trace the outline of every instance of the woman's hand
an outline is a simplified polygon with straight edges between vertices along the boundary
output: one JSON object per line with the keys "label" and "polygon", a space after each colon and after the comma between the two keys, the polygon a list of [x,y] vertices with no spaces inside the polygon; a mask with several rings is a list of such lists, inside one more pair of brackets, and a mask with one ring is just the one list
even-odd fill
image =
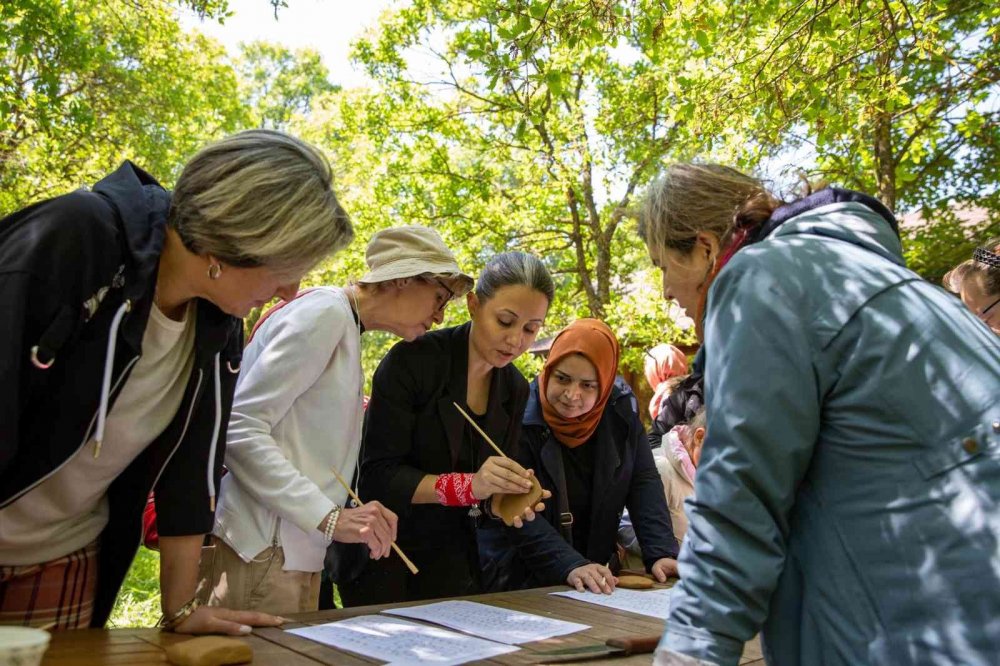
{"label": "woman's hand", "polygon": [[485,499],[495,494],[519,494],[531,491],[532,485],[529,479],[532,473],[522,467],[512,459],[498,456],[490,456],[472,478],[472,493],[479,500]]}
{"label": "woman's hand", "polygon": [[[533,521],[538,513],[544,512],[545,504],[540,501],[532,507],[526,507],[521,516],[518,516],[513,519],[513,527],[518,528],[523,528],[524,522]],[[543,489],[541,499],[543,500],[551,498],[552,494],[550,491]],[[533,471],[529,469],[528,472],[533,474]]]}
{"label": "woman's hand", "polygon": [[678,565],[677,560],[670,558],[661,558],[655,562],[650,571],[660,583],[665,583],[668,577],[678,577]]}
{"label": "woman's hand", "polygon": [[594,593],[600,593],[611,594],[614,590],[618,580],[607,567],[594,562],[572,570],[567,578],[567,583],[578,591],[582,592],[588,589]]}
{"label": "woman's hand", "polygon": [[351,509],[346,508],[341,510],[333,535],[334,541],[345,543],[363,543],[368,546],[372,560],[388,556],[391,552],[391,543],[397,538],[397,515],[377,501],[369,501],[362,506]]}
{"label": "woman's hand", "polygon": [[220,607],[212,607],[200,605],[183,622],[172,629],[177,633],[192,634],[225,634],[237,636],[249,634],[254,626],[278,626],[290,620],[281,617],[253,611],[238,611]]}

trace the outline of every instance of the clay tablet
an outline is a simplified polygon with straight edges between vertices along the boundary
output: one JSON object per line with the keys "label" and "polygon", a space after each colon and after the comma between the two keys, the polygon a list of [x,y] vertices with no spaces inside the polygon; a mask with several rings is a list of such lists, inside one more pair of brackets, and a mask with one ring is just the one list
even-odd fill
{"label": "clay tablet", "polygon": [[491,509],[494,514],[502,519],[506,525],[512,526],[514,518],[522,515],[525,508],[535,506],[540,500],[542,496],[542,489],[536,477],[531,475],[532,489],[526,493],[516,494],[505,494],[493,495],[491,502]]}
{"label": "clay tablet", "polygon": [[652,580],[644,576],[630,575],[623,575],[618,577],[618,582],[617,586],[626,589],[651,589],[654,584]]}
{"label": "clay tablet", "polygon": [[253,657],[253,651],[251,647],[238,639],[219,636],[203,636],[172,645],[165,650],[169,662],[178,666],[223,666],[233,664],[240,664],[252,661]]}

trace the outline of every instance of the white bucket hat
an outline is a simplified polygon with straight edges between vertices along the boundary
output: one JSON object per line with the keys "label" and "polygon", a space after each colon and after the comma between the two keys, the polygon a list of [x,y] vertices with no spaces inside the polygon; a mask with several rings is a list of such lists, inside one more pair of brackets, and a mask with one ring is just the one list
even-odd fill
{"label": "white bucket hat", "polygon": [[417,225],[410,225],[379,230],[370,240],[366,249],[366,261],[369,271],[358,281],[362,283],[375,283],[430,274],[448,278],[456,295],[463,295],[471,290],[475,279],[462,271],[452,253],[435,230]]}

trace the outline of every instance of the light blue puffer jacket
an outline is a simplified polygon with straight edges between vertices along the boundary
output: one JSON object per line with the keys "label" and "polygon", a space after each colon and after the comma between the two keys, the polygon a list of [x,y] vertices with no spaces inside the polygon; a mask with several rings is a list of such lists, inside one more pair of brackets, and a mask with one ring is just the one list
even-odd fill
{"label": "light blue puffer jacket", "polygon": [[884,218],[862,203],[844,201],[806,210],[781,224],[769,237],[738,252],[713,283],[707,304],[705,390],[708,418],[707,435],[693,499],[688,499],[689,530],[680,555],[680,576],[657,663],[671,651],[719,664],[737,664],[743,643],[762,629],[766,661],[772,666],[817,665],[1000,664],[1000,341],[953,296],[905,269],[899,240]]}

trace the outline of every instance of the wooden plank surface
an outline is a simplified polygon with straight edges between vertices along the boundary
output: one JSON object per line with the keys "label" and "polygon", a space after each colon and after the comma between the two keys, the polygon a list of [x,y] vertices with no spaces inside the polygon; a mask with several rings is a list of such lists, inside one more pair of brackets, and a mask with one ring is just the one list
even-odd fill
{"label": "wooden plank surface", "polygon": [[[539,651],[603,644],[608,638],[641,635],[659,635],[663,629],[663,622],[654,618],[584,603],[548,594],[566,587],[552,588],[463,597],[469,600],[547,617],[587,624],[590,629],[572,634],[522,645],[519,651],[476,663],[481,664],[519,666],[539,663],[543,658]],[[166,662],[163,650],[168,645],[191,638],[153,629],[119,629],[115,630],[90,630],[55,633],[42,666],[68,666],[134,664],[161,664]],[[363,666],[383,663],[374,659],[337,650],[286,632],[278,628],[260,628],[244,639],[254,650],[253,664],[265,666]],[[427,604],[429,600],[317,612],[291,616],[296,621],[285,625],[284,629],[324,623],[362,615],[378,614],[382,610]],[[611,664],[626,666],[651,663],[652,655],[637,655],[632,657],[589,660],[586,664]],[[759,640],[755,639],[746,645],[740,664],[746,666],[763,666]]]}

